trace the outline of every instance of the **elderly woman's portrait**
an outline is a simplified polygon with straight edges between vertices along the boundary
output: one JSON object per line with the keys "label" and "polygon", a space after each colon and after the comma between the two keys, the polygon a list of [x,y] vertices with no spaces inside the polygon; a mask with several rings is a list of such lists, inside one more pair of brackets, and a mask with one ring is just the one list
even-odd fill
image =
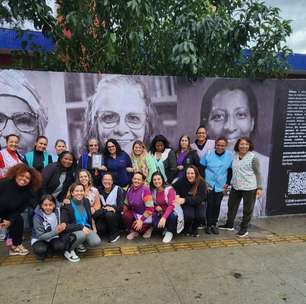
{"label": "elderly woman's portrait", "polygon": [[60,136],[67,139],[67,121],[66,117],[63,80],[63,73],[57,73],[30,71],[0,70],[0,144],[2,149],[6,146],[5,137],[10,134],[17,134],[20,138],[19,151],[22,155],[33,149],[36,139],[38,135],[44,135],[48,137],[51,151],[55,141]]}
{"label": "elderly woman's portrait", "polygon": [[116,139],[124,151],[130,152],[134,141],[139,140],[149,141],[150,134],[153,129],[157,119],[156,113],[151,105],[144,85],[138,77],[118,75],[103,75],[96,89],[95,93],[90,100],[87,109],[87,136],[90,137],[94,136],[100,140],[103,144],[110,138]]}
{"label": "elderly woman's portrait", "polygon": [[41,104],[41,99],[37,92],[24,76],[22,72],[5,70],[0,72],[0,141],[1,147],[5,147],[5,137],[10,134],[17,134],[20,138],[20,143],[19,145],[20,151],[23,155],[28,150],[33,147],[37,136],[44,133],[47,122],[47,117]]}
{"label": "elderly woman's portrait", "polygon": [[162,133],[175,142],[175,134],[177,123],[177,99],[174,78],[169,76],[145,76],[105,74],[65,73],[64,78],[69,134],[69,140],[71,148],[76,155],[79,155],[85,151],[87,141],[91,138],[97,138],[103,147],[108,139],[112,138],[116,140],[124,151],[128,153],[132,152],[132,146],[134,141],[139,140],[143,141],[148,147],[153,137],[157,134]]}

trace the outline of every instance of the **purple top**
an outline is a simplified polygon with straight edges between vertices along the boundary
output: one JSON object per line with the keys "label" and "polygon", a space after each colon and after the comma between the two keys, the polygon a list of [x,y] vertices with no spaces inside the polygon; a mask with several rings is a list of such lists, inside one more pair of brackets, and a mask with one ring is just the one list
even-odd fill
{"label": "purple top", "polygon": [[129,209],[138,214],[142,214],[146,217],[149,215],[151,215],[154,208],[152,197],[150,190],[147,186],[144,185],[140,187],[135,189],[133,186],[130,187],[126,195],[126,202],[129,208]]}
{"label": "purple top", "polygon": [[[179,155],[178,155],[176,163],[177,163],[177,166],[182,165],[183,165],[183,162],[187,154],[187,151],[183,151],[179,152]],[[184,170],[179,170],[177,174],[177,177],[183,177],[184,175]]]}

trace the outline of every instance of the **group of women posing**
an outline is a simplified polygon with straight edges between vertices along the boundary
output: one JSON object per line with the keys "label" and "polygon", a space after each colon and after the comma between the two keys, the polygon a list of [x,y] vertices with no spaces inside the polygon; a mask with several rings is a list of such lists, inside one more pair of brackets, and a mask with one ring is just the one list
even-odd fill
{"label": "group of women posing", "polygon": [[[261,195],[261,181],[258,159],[252,151],[254,147],[248,138],[240,138],[235,145],[235,153],[226,150],[227,141],[224,137],[214,141],[207,139],[205,127],[199,126],[195,143],[191,144],[189,136],[181,136],[176,152],[170,147],[168,141],[162,134],[154,137],[148,152],[141,141],[134,141],[131,155],[126,154],[115,139],[107,140],[103,154],[98,139],[93,138],[89,139],[86,152],[77,161],[72,153],[68,151],[64,140],[57,140],[55,148],[57,155],[50,155],[46,150],[48,142],[47,137],[38,136],[33,150],[22,156],[17,152],[19,140],[17,135],[12,134],[6,137],[7,146],[0,153],[0,229],[7,229],[7,239],[11,239],[10,255],[26,255],[29,251],[22,245],[23,221],[21,214],[28,207],[30,221],[33,226],[32,247],[38,258],[43,259],[51,252],[64,252],[64,256],[70,261],[75,262],[79,261],[78,253],[86,251],[86,246],[99,246],[102,237],[107,237],[110,242],[116,242],[120,237],[120,231],[124,228],[128,230],[127,239],[132,240],[137,237],[150,238],[154,229],[163,235],[163,242],[169,243],[175,234],[183,232],[187,235],[198,236],[198,228],[206,222],[206,233],[219,233],[217,224],[223,195],[231,184],[228,206],[228,216],[226,224],[218,227],[221,229],[234,230],[234,221],[241,199],[243,198],[243,217],[238,235],[246,236],[256,197]],[[97,159],[102,162],[97,165]]]}

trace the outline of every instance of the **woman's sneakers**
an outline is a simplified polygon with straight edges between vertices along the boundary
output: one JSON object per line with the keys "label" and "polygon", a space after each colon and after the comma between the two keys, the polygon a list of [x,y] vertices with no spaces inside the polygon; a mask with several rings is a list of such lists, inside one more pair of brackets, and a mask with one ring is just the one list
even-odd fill
{"label": "woman's sneakers", "polygon": [[135,231],[131,231],[127,236],[128,241],[129,240],[132,240],[138,237],[139,235],[139,233]]}
{"label": "woman's sneakers", "polygon": [[246,228],[239,228],[241,229],[237,232],[237,236],[240,237],[246,237],[248,234],[248,232]]}
{"label": "woman's sneakers", "polygon": [[79,244],[77,248],[77,251],[80,253],[84,253],[88,250],[87,249],[84,244]]}
{"label": "woman's sneakers", "polygon": [[120,235],[114,235],[110,237],[109,240],[110,243],[114,243],[118,241],[120,239]]}
{"label": "woman's sneakers", "polygon": [[148,239],[150,239],[153,231],[153,227],[151,227],[147,229],[143,235],[143,238]]}
{"label": "woman's sneakers", "polygon": [[70,250],[72,251],[65,251],[64,253],[64,257],[71,262],[79,262],[80,260],[79,256],[76,254],[74,250]]}
{"label": "woman's sneakers", "polygon": [[169,231],[167,231],[164,236],[162,241],[163,243],[167,243],[171,242],[171,241],[173,237],[173,233]]}
{"label": "woman's sneakers", "polygon": [[234,231],[234,227],[227,224],[223,224],[225,225],[219,225],[218,228],[222,230]]}
{"label": "woman's sneakers", "polygon": [[18,256],[16,255],[24,256],[28,254],[29,254],[29,250],[28,250],[21,244],[17,246],[12,245],[9,251],[9,255],[12,256]]}

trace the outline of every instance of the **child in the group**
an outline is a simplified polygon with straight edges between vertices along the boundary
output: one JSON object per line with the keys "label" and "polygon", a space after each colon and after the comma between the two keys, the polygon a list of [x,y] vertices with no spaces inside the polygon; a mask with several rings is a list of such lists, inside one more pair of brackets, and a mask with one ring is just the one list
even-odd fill
{"label": "child in the group", "polygon": [[39,260],[43,260],[47,255],[47,254],[52,252],[57,253],[61,253],[63,254],[66,250],[69,251],[71,246],[76,239],[76,236],[64,234],[66,227],[66,223],[60,223],[60,209],[56,205],[56,201],[53,195],[46,194],[48,195],[43,195],[39,204],[36,208],[34,212],[33,223],[32,240],[31,242],[33,250],[35,254]]}

